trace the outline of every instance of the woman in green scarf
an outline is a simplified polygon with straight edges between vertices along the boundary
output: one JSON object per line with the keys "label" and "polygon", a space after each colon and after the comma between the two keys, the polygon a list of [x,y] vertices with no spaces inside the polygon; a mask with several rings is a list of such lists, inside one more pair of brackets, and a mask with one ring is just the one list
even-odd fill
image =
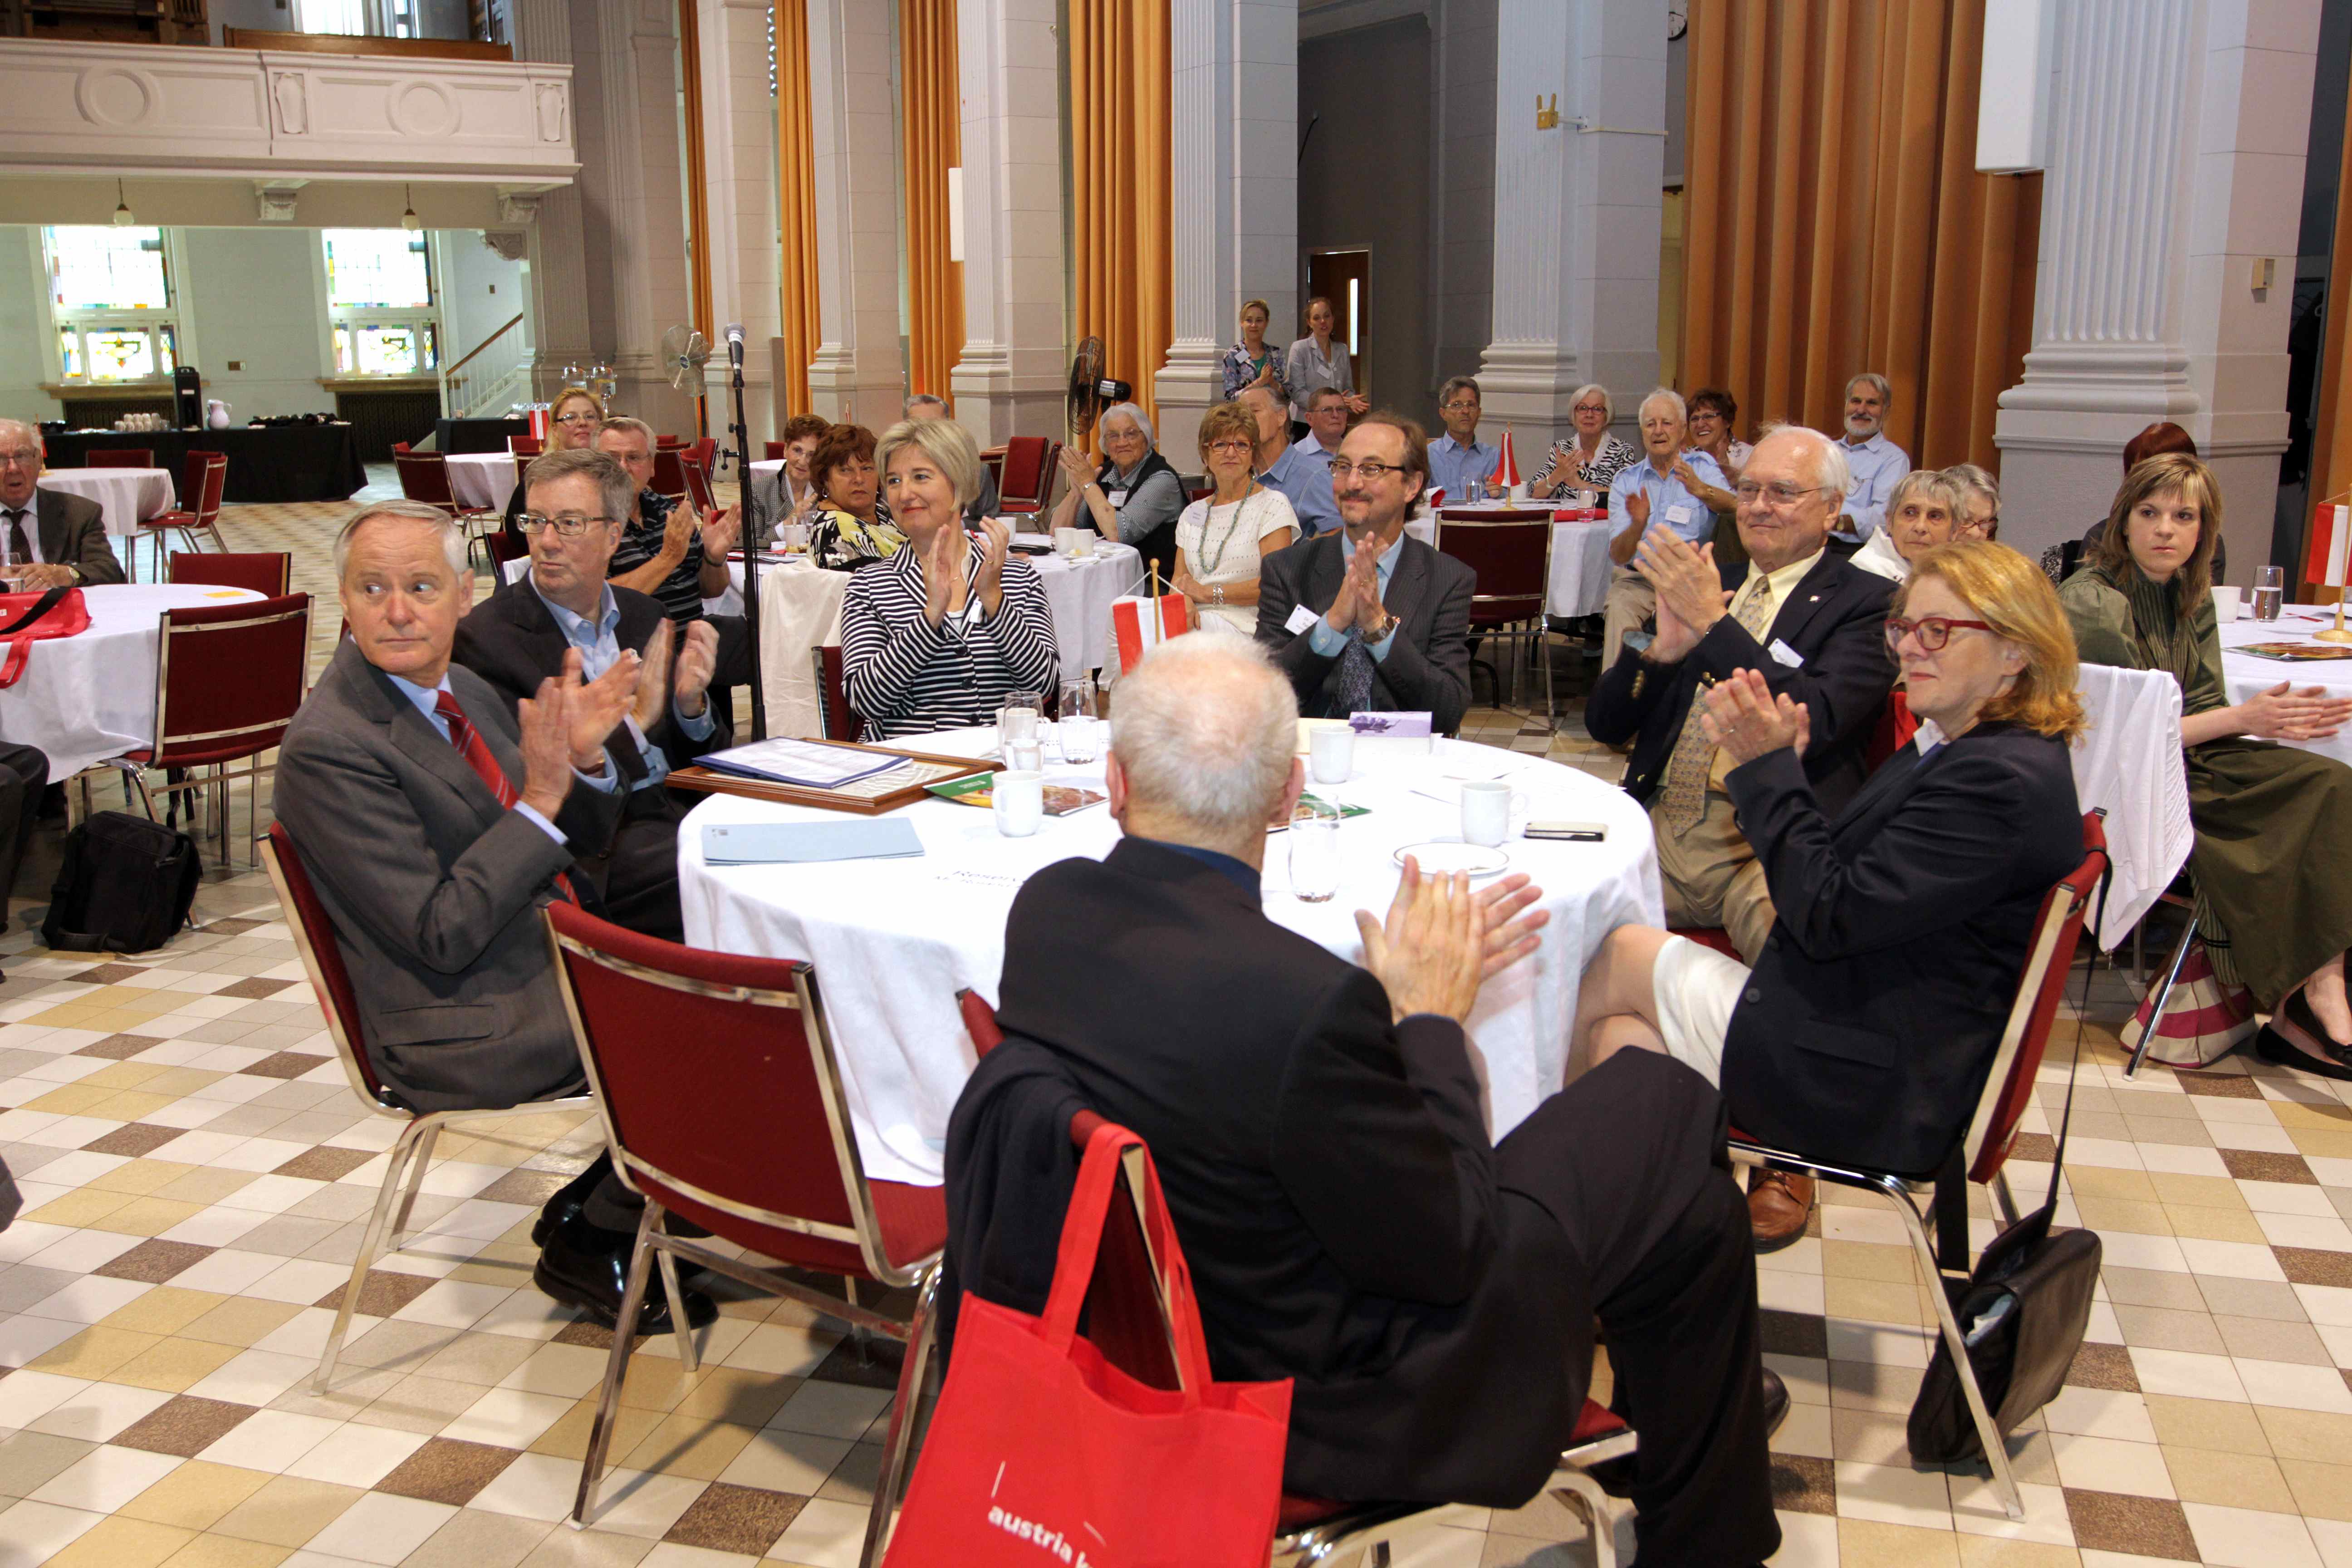
{"label": "woman in green scarf", "polygon": [[2352,1005],[2347,1005],[2344,956],[2352,934],[2352,769],[2329,758],[2273,742],[2325,738],[2352,719],[2352,700],[2329,699],[2321,687],[2295,690],[2285,681],[2232,706],[2222,680],[2216,616],[2209,590],[2210,564],[2221,521],[2221,498],[2210,468],[2195,457],[2175,453],[2145,459],[2128,472],[2091,558],[2059,590],[2084,662],[2171,672],[2183,693],[2182,734],[2195,837],[2190,864],[2199,891],[2199,929],[2220,980],[2245,984],[2273,1020],[2256,1039],[2262,1058],[2326,1077],[2352,1080]]}

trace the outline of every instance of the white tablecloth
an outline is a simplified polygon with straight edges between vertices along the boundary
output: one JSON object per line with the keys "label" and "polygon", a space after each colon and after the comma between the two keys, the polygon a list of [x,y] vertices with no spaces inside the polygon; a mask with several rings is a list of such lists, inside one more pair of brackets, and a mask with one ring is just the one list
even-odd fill
{"label": "white tablecloth", "polygon": [[[2334,606],[2286,605],[2280,620],[2262,624],[2244,617],[2220,627],[2225,687],[2231,703],[2240,702],[2287,680],[2298,689],[2317,684],[2339,697],[2352,696],[2352,660],[2293,663],[2232,651],[2250,643],[2310,643],[2314,633],[2334,625]],[[2291,743],[2352,765],[2352,727],[2328,739]]]}
{"label": "white tablecloth", "polygon": [[[976,1058],[959,1016],[954,993],[969,985],[992,1004],[999,996],[1005,916],[1021,882],[1060,858],[1106,856],[1119,834],[1104,805],[1046,822],[1030,839],[1000,837],[989,812],[932,800],[902,809],[926,846],[923,858],[795,866],[707,868],[699,852],[704,825],[829,818],[832,813],[716,795],[693,810],[678,835],[681,890],[688,943],[722,951],[807,959],[814,963],[866,1169],[875,1178],[937,1184],[949,1113]],[[1655,855],[1646,816],[1620,789],[1570,767],[1471,743],[1441,740],[1432,757],[1370,763],[1360,755],[1358,778],[1317,793],[1371,810],[1340,826],[1345,876],[1336,898],[1318,906],[1298,902],[1289,891],[1286,838],[1270,839],[1264,884],[1266,915],[1352,961],[1361,961],[1354,910],[1385,910],[1396,885],[1395,848],[1458,831],[1458,807],[1416,794],[1412,786],[1443,787],[1449,769],[1486,776],[1498,769],[1529,796],[1534,816],[1606,823],[1610,837],[1602,845],[1510,841],[1511,866],[1535,875],[1552,915],[1538,952],[1485,986],[1469,1027],[1491,1132],[1504,1135],[1563,1081],[1580,976],[1606,932],[1625,922],[1664,923]],[[987,731],[961,731],[908,742],[908,748],[974,755],[993,742]],[[1101,785],[1102,770],[1047,763],[1048,777]]]}
{"label": "white tablecloth", "polygon": [[32,643],[26,666],[16,685],[0,693],[0,740],[36,746],[48,756],[50,779],[58,782],[94,763],[153,742],[159,616],[173,608],[260,598],[249,590],[204,585],[121,584],[86,587],[82,590],[91,626],[77,636]]}
{"label": "white tablecloth", "polygon": [[452,495],[459,506],[503,510],[519,479],[519,466],[510,453],[462,453],[448,455],[445,460]]}
{"label": "white tablecloth", "polygon": [[2105,808],[2105,829],[2114,873],[2104,922],[2095,930],[2102,948],[2112,950],[2123,941],[2179,873],[2194,846],[2185,773],[2180,759],[2181,696],[2177,681],[2168,673],[2084,663],[2079,668],[2078,689],[2088,721],[2086,731],[2071,754],[2080,809]]}
{"label": "white tablecloth", "polygon": [[104,527],[110,535],[123,538],[138,536],[142,521],[172,509],[175,503],[175,483],[170,471],[163,468],[87,468],[66,469],[45,469],[37,479],[37,487],[94,500],[101,507]]}

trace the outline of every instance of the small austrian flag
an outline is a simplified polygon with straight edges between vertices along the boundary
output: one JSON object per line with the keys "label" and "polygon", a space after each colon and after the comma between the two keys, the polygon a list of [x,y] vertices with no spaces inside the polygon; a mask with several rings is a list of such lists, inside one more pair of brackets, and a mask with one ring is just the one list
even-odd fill
{"label": "small austrian flag", "polygon": [[1114,600],[1112,609],[1115,635],[1122,673],[1130,672],[1151,647],[1190,630],[1189,602],[1181,594],[1171,594],[1159,596],[1128,595]]}
{"label": "small austrian flag", "polygon": [[2342,505],[2322,505],[2316,509],[2310,538],[2310,546],[2304,575],[2310,583],[2341,588],[2347,585],[2347,550],[2352,547],[2352,508]]}

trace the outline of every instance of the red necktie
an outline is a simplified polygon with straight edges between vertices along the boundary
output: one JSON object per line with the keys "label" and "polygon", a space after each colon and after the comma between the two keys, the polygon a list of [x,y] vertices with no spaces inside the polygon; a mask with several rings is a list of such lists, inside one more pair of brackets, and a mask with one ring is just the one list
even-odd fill
{"label": "red necktie", "polygon": [[[436,711],[448,725],[450,742],[484,784],[488,786],[503,808],[513,808],[520,796],[476,728],[471,723],[451,692],[445,689],[436,695]],[[554,880],[564,900],[576,905],[580,902],[566,875],[559,873]]]}

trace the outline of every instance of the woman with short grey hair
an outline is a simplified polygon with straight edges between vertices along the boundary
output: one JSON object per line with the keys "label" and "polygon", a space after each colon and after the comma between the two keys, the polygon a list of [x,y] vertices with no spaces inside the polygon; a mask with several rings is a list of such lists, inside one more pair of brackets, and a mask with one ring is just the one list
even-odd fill
{"label": "woman with short grey hair", "polygon": [[[1175,524],[1188,499],[1176,470],[1157,452],[1150,420],[1139,405],[1131,402],[1116,405],[1102,414],[1097,426],[1104,458],[1097,469],[1076,446],[1064,446],[1059,459],[1069,486],[1050,516],[1053,529],[1092,525],[1105,539],[1135,546],[1165,582],[1172,579],[1175,567]],[[1077,517],[1082,505],[1087,515],[1083,523]]]}
{"label": "woman with short grey hair", "polygon": [[1606,387],[1589,383],[1573,392],[1570,405],[1574,434],[1552,447],[1544,463],[1527,482],[1531,496],[1551,498],[1570,488],[1607,493],[1618,472],[1640,459],[1639,449],[1608,431],[1613,416],[1613,402]]}

